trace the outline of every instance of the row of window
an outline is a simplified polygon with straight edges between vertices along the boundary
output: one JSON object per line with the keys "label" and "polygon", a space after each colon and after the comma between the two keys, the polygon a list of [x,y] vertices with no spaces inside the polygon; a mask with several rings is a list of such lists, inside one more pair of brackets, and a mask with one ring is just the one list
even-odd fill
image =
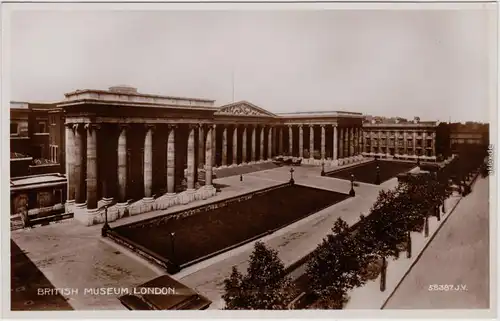
{"label": "row of window", "polygon": [[[11,122],[10,125],[10,133],[11,135],[15,135],[20,134],[20,128],[19,123],[13,122]],[[38,122],[35,127],[35,133],[46,133],[46,122]]]}

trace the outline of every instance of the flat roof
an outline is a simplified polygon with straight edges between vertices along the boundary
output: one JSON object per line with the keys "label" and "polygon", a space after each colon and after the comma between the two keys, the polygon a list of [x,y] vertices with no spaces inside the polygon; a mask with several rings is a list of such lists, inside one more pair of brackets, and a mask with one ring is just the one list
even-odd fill
{"label": "flat roof", "polygon": [[40,175],[23,177],[15,178],[11,178],[10,183],[11,187],[17,187],[29,185],[36,185],[45,183],[66,182],[66,177],[63,176],[59,174],[50,174],[48,175]]}
{"label": "flat roof", "polygon": [[212,103],[216,101],[214,100],[199,98],[182,97],[176,96],[167,96],[152,94],[146,94],[135,92],[126,92],[116,91],[104,90],[86,89],[81,90],[77,90],[64,94],[66,98],[70,98],[71,96],[80,94],[89,93],[103,94],[120,95],[140,97],[156,98],[165,99],[182,100],[186,100],[204,102],[210,102]]}

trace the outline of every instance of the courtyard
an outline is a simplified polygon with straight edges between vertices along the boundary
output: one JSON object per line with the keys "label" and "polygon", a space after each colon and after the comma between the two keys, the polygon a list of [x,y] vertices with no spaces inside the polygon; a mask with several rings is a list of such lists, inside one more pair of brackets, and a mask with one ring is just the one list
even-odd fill
{"label": "courtyard", "polygon": [[[350,180],[352,175],[354,175],[354,180],[360,182],[378,185],[396,176],[401,173],[407,172],[416,166],[415,163],[392,161],[377,160],[361,164],[325,173],[327,177],[340,178],[338,179]],[[379,181],[377,184],[377,166],[379,169]]]}
{"label": "courtyard", "polygon": [[[330,191],[297,185],[285,185],[265,192],[252,195],[249,199],[231,201],[221,204],[217,209],[205,210],[189,216],[180,218],[165,219],[161,217],[145,222],[140,221],[133,224],[114,228],[115,232],[176,264],[181,265],[254,238],[281,228],[329,206],[342,201],[349,197],[348,195]],[[175,233],[175,240],[171,233]]]}

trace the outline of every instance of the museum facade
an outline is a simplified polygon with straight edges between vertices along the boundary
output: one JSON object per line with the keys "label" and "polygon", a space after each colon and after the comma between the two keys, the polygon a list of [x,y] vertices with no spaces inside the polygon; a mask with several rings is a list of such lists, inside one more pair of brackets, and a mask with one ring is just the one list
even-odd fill
{"label": "museum facade", "polygon": [[105,206],[110,220],[124,216],[147,212],[214,196],[216,192],[212,179],[218,169],[268,162],[277,156],[299,158],[302,164],[337,166],[361,161],[364,156],[411,159],[419,157],[435,160],[435,123],[407,122],[389,126],[365,122],[362,113],[340,111],[275,114],[244,100],[218,107],[213,100],[141,94],[134,87],[118,86],[104,90],[79,90],[65,94],[65,100],[55,104],[49,123],[56,125],[58,116],[65,133],[61,145],[55,149],[59,154],[57,158],[64,161],[67,180],[66,212],[73,212],[75,218],[88,225],[103,222]]}

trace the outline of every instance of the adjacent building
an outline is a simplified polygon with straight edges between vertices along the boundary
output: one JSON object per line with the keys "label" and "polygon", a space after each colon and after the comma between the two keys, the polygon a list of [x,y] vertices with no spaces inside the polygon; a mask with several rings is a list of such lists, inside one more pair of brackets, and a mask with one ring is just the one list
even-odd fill
{"label": "adjacent building", "polygon": [[368,156],[374,156],[401,159],[409,159],[436,160],[436,130],[439,123],[432,121],[420,121],[420,117],[415,117],[412,122],[401,118],[392,118],[388,119],[374,118],[365,121],[363,125],[364,136],[363,139],[363,155]]}

